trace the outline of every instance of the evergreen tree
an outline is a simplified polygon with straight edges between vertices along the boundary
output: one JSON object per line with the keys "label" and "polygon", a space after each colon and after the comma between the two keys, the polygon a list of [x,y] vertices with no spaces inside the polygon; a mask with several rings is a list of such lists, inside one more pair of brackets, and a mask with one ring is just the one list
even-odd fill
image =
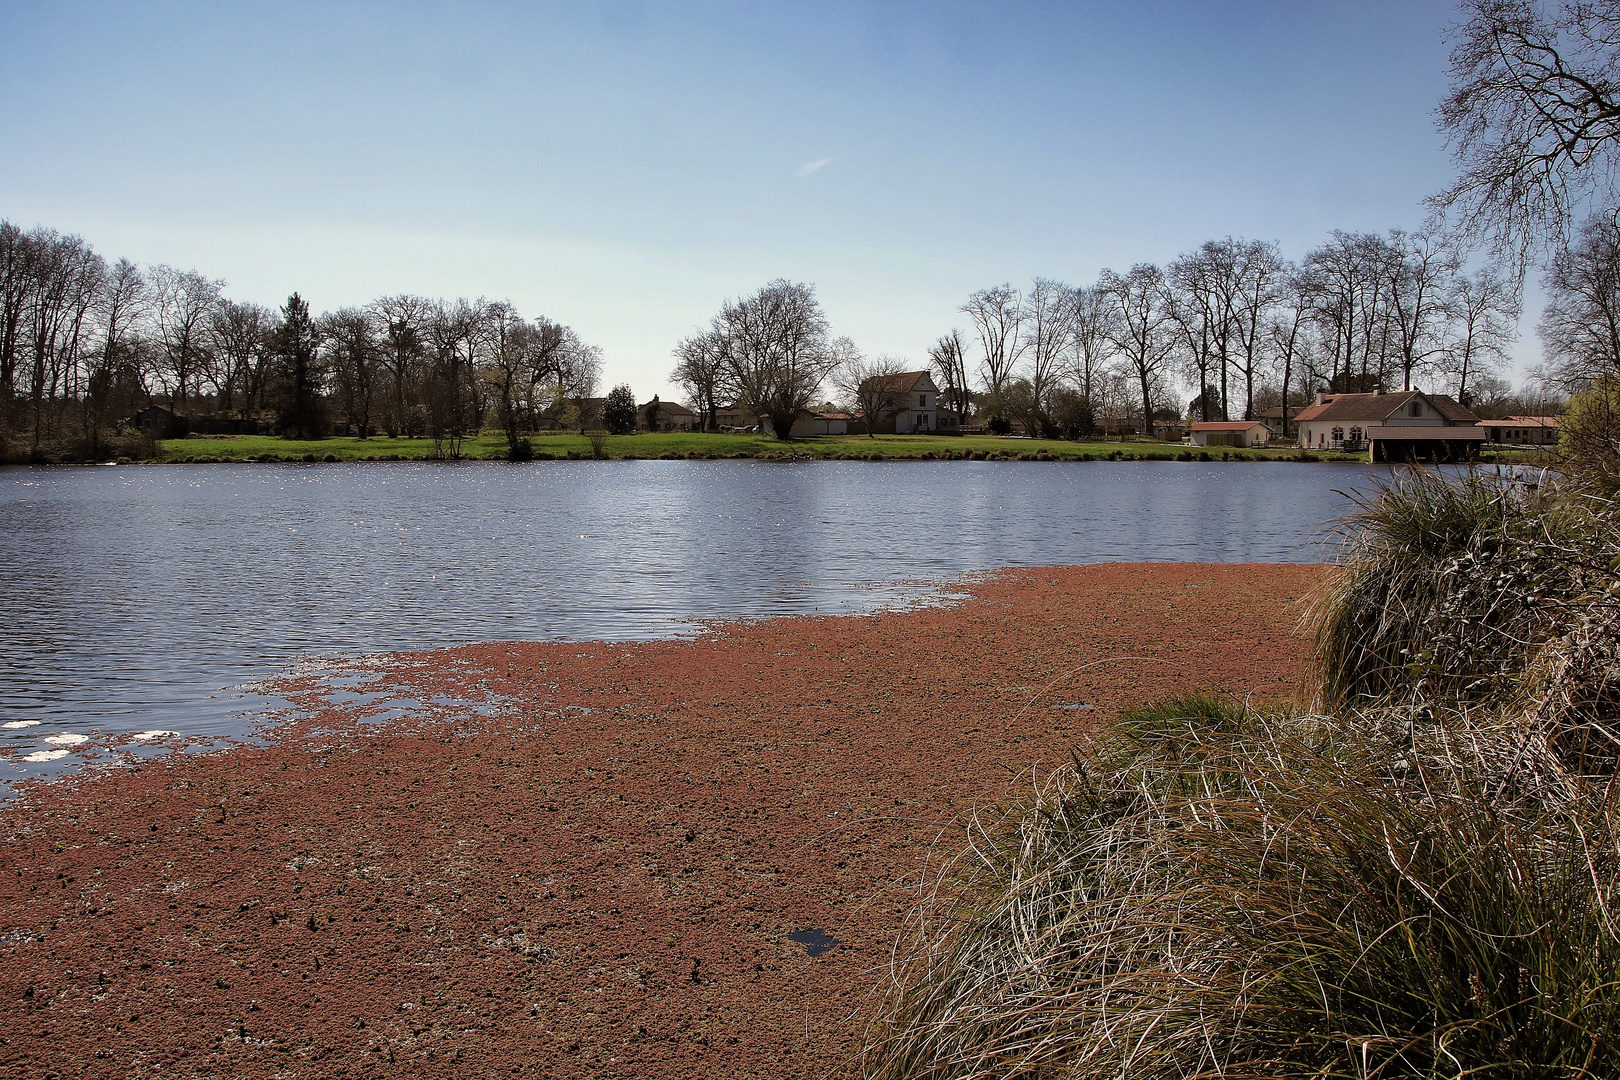
{"label": "evergreen tree", "polygon": [[322,380],[318,354],[319,336],[307,304],[295,291],[281,310],[281,323],[274,333],[272,345],[278,376],[277,399],[278,420],[284,437],[311,439],[324,437],[326,433],[325,405],[320,393]]}
{"label": "evergreen tree", "polygon": [[621,435],[634,433],[637,426],[638,410],[633,391],[628,384],[620,384],[612,389],[607,396],[602,407],[602,423],[610,434]]}

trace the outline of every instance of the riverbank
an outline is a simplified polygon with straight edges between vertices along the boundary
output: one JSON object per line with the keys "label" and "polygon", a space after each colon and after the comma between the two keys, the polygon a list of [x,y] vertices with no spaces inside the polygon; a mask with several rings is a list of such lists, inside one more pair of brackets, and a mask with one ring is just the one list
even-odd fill
{"label": "riverbank", "polygon": [[[1270,699],[1293,690],[1302,646],[1292,629],[1296,603],[1325,571],[1310,565],[1110,564],[997,573],[965,585],[965,601],[933,610],[731,624],[695,640],[635,644],[501,644],[387,657],[307,675],[287,687],[304,709],[272,746],[160,762],[33,789],[0,812],[9,868],[0,885],[0,1072],[93,1076],[291,1075],[818,1076],[836,1070],[860,1042],[858,1014],[878,981],[937,840],[954,844],[953,821],[974,804],[1020,791],[1119,707],[1195,686]],[[789,934],[823,929],[843,944],[814,959]],[[379,726],[397,698],[428,703]]]}
{"label": "riverbank", "polygon": [[[996,459],[1001,460],[1200,460],[1256,460],[1301,460],[1296,448],[1256,449],[1196,448],[1150,439],[1066,441],[983,435],[951,436],[928,435],[820,436],[783,442],[768,436],[743,434],[643,433],[603,438],[601,453],[613,460],[744,458],[771,460],[906,460]],[[165,439],[154,461],[175,462],[432,460],[446,451],[429,439],[336,437],[302,442],[265,436]],[[574,433],[531,436],[532,452],[537,459],[593,458],[595,451],[588,438]],[[507,460],[507,445],[503,436],[485,435],[462,442],[458,453],[467,460]],[[1312,451],[1306,461],[1365,461],[1365,455]]]}
{"label": "riverbank", "polygon": [[[1151,439],[1097,439],[1074,442],[987,435],[947,436],[934,435],[818,436],[784,442],[762,435],[675,432],[604,437],[600,454],[608,460],[743,459],[774,461],[855,460],[904,461],[929,460],[1032,460],[1055,461],[1140,460],[1213,461],[1366,462],[1366,454],[1312,449],[1303,454],[1293,446],[1251,448],[1193,447]],[[337,437],[315,440],[292,440],[271,436],[200,436],[156,442],[138,459],[144,464],[274,462],[297,463],[455,460],[507,462],[508,446],[504,436],[487,434],[461,441],[452,454],[448,445],[421,438]],[[532,460],[593,459],[598,453],[588,437],[573,433],[530,436]],[[1481,452],[1480,463],[1542,466],[1556,463],[1556,455],[1549,451],[1504,449]],[[84,460],[66,451],[47,448],[36,454],[13,454],[14,464],[99,464],[104,459]],[[119,464],[136,459],[117,457]]]}

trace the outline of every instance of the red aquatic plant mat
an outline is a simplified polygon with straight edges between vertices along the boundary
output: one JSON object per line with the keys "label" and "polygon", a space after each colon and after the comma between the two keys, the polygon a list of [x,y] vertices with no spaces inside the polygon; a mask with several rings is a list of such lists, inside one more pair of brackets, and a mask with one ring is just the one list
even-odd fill
{"label": "red aquatic plant mat", "polygon": [[272,745],[166,759],[31,789],[0,811],[0,1075],[302,1076],[793,1077],[840,1073],[860,1043],[860,1011],[877,985],[931,857],[956,846],[960,816],[975,804],[1021,791],[1120,706],[1193,687],[1271,699],[1294,691],[1303,644],[1293,629],[1299,598],[1327,572],[1322,566],[1142,564],[1012,570],[968,582],[953,605],[869,616],[784,619],[718,626],[694,639],[640,644],[502,643],[325,665],[289,677],[284,691],[299,704]]}

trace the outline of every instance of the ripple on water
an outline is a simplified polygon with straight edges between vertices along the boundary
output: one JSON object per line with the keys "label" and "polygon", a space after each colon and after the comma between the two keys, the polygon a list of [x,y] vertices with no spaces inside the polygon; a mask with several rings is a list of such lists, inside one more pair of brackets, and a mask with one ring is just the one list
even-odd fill
{"label": "ripple on water", "polygon": [[[717,461],[450,467],[410,462],[297,468],[276,465],[0,469],[0,564],[13,571],[0,595],[0,624],[14,629],[0,663],[0,714],[9,733],[43,724],[150,755],[168,738],[137,733],[177,731],[192,747],[248,739],[274,707],[249,687],[310,658],[421,650],[495,640],[643,640],[692,634],[702,622],[779,615],[853,613],[939,601],[942,581],[1007,566],[1128,560],[1317,561],[1326,555],[1307,535],[1350,506],[1337,492],[1367,485],[1384,471],[1354,466],[1230,463],[826,463],[776,467]],[[86,756],[39,758],[6,758],[31,777],[77,766]],[[372,698],[376,720],[396,703]]]}

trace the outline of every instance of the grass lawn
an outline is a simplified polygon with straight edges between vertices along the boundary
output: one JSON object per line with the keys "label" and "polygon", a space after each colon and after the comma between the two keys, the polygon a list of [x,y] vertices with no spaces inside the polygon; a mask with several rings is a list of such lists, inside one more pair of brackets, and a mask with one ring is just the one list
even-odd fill
{"label": "grass lawn", "polygon": [[[930,435],[824,436],[781,442],[771,437],[743,434],[647,433],[606,437],[605,452],[612,459],[691,457],[782,459],[864,459],[878,453],[884,459],[916,459],[959,458],[965,453],[1012,459],[1042,451],[1058,460],[1087,460],[1113,457],[1170,460],[1187,451],[1197,458],[1200,451],[1177,444],[1143,439],[1071,442],[985,435],[951,436]],[[377,437],[365,440],[349,437],[304,441],[265,436],[227,436],[164,440],[160,462],[237,462],[251,460],[303,461],[416,460],[432,458],[435,449],[432,440]],[[546,434],[532,437],[536,458],[591,457],[590,440],[577,434]],[[504,460],[506,452],[505,438],[494,433],[463,441],[461,456],[476,460]],[[1237,450],[1209,449],[1209,459],[1264,460],[1298,458],[1298,450],[1291,448]],[[1359,455],[1313,452],[1310,460],[1343,461],[1365,460]]]}

